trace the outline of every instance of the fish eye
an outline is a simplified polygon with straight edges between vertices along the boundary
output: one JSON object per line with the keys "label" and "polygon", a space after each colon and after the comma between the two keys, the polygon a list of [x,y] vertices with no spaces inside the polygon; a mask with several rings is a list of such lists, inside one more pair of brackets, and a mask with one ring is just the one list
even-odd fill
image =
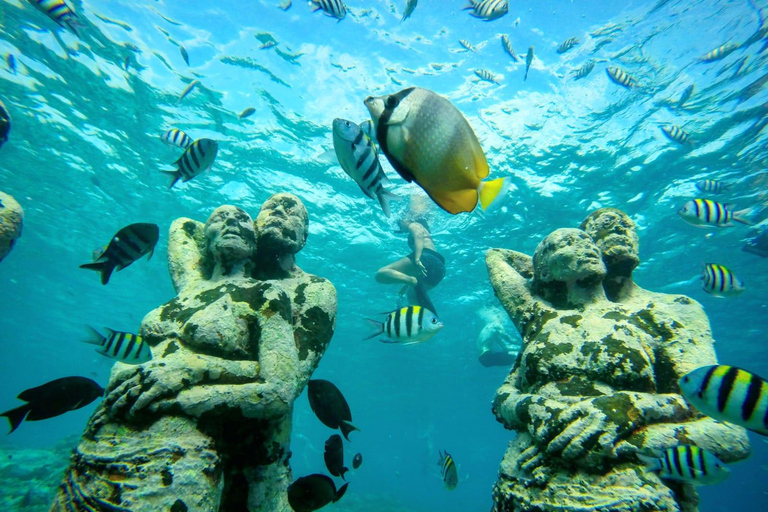
{"label": "fish eye", "polygon": [[688,383],[690,379],[688,379],[690,378],[686,376],[682,378],[684,383]]}
{"label": "fish eye", "polygon": [[431,322],[434,324],[438,323],[437,322],[437,318],[433,318]]}
{"label": "fish eye", "polygon": [[389,95],[386,100],[385,105],[388,108],[393,108],[397,106],[398,102],[397,98],[393,95]]}

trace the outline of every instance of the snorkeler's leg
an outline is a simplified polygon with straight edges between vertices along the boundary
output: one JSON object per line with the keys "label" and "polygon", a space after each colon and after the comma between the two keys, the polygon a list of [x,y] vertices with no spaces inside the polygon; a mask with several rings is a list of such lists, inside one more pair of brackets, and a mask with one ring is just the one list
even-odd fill
{"label": "snorkeler's leg", "polygon": [[413,286],[417,284],[417,280],[415,276],[418,269],[409,257],[404,257],[378,270],[375,277],[377,282],[384,284],[404,284]]}

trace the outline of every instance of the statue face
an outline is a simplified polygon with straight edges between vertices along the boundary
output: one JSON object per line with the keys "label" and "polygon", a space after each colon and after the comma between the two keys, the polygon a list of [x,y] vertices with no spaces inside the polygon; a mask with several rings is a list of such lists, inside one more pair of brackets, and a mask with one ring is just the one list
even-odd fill
{"label": "statue face", "polygon": [[244,210],[233,206],[226,205],[218,208],[213,212],[206,223],[204,233],[210,250],[216,261],[238,262],[251,258],[256,249],[256,237],[252,219]]}
{"label": "statue face", "polygon": [[603,255],[603,259],[609,271],[628,275],[639,265],[639,240],[634,223],[624,212],[611,208],[603,208],[592,213],[580,226],[594,241],[600,249]]}
{"label": "statue face", "polygon": [[606,275],[606,269],[602,259],[600,250],[584,231],[575,229],[559,229],[548,236],[539,244],[534,255],[534,270],[536,279],[545,282],[555,281],[566,282],[572,282],[586,280],[600,280]]}
{"label": "statue face", "polygon": [[301,250],[305,245],[308,233],[308,215],[305,207],[299,198],[292,194],[282,193],[271,196],[262,206],[256,221],[256,228],[258,233],[259,245],[265,248],[282,254],[287,253],[294,254]]}

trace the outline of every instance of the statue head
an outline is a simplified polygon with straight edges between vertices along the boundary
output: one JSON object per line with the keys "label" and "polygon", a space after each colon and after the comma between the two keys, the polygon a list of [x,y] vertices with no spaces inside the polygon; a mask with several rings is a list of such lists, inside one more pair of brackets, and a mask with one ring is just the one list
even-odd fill
{"label": "statue head", "polygon": [[533,257],[534,281],[539,284],[545,284],[554,282],[572,284],[577,282],[585,285],[596,284],[602,281],[606,274],[606,268],[602,260],[600,250],[590,237],[583,231],[579,229],[562,228],[555,231],[546,237],[537,247]]}
{"label": "statue head", "polygon": [[309,223],[307,210],[301,200],[295,195],[288,193],[279,193],[271,196],[262,206],[255,223],[260,251],[264,250],[277,256],[288,254],[295,254],[303,248],[307,241]]}
{"label": "statue head", "polygon": [[580,228],[586,232],[600,249],[609,274],[616,274],[628,277],[639,264],[639,240],[634,222],[626,213],[614,208],[602,208],[592,213],[581,223]]}
{"label": "statue head", "polygon": [[256,234],[251,217],[243,209],[225,204],[215,209],[207,221],[204,228],[204,234],[206,245],[216,264],[222,263],[225,268],[249,261],[256,251]]}

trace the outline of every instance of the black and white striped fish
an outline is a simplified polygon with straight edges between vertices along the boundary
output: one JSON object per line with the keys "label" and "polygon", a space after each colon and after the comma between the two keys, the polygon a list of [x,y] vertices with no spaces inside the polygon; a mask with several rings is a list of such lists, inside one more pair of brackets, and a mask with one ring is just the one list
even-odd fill
{"label": "black and white striped fish", "polygon": [[733,43],[726,43],[709,52],[705,55],[699,58],[699,62],[712,62],[724,59],[726,57],[732,53],[740,47],[740,45]]}
{"label": "black and white striped fish", "polygon": [[51,19],[61,26],[70,30],[75,34],[79,36],[77,29],[83,27],[79,21],[77,15],[64,0],[26,0],[32,5],[45,14]]}
{"label": "black and white striped fish", "polygon": [[162,142],[168,145],[175,146],[183,149],[187,149],[192,143],[192,139],[184,132],[180,129],[172,128],[165,132],[161,137]]}
{"label": "black and white striped fish", "polygon": [[671,124],[660,125],[660,128],[666,137],[670,140],[677,143],[682,145],[687,144],[691,144],[691,138],[690,134],[679,127],[675,125]]}
{"label": "black and white striped fish", "polygon": [[312,13],[322,9],[326,15],[337,19],[340,21],[345,18],[347,12],[347,8],[342,0],[310,0],[310,2],[313,6]]}
{"label": "black and white striped fish", "polygon": [[685,89],[681,95],[680,99],[678,100],[677,107],[681,109],[688,100],[692,96],[695,89],[695,85],[691,84]]}
{"label": "black and white striped fish", "polygon": [[660,452],[656,452],[653,457],[638,453],[637,457],[646,465],[646,471],[657,472],[661,478],[685,482],[695,485],[709,485],[722,482],[730,473],[729,468],[710,452],[693,445],[679,445]]}
{"label": "black and white striped fish", "polygon": [[420,343],[426,341],[435,335],[443,326],[434,313],[425,308],[415,305],[411,305],[388,313],[385,321],[381,322],[371,319],[365,319],[377,330],[373,334],[364,339],[369,339],[384,333],[387,338],[380,340],[386,343],[402,343],[406,345]]}
{"label": "black and white striped fish", "polygon": [[502,44],[505,51],[516,63],[520,61],[520,57],[517,55],[512,46],[509,38],[505,33],[501,37]]}
{"label": "black and white striped fish", "polygon": [[443,450],[439,453],[439,458],[437,464],[440,466],[441,476],[447,489],[453,490],[457,487],[458,481],[457,467],[451,455],[447,451]]}
{"label": "black and white striped fish", "polygon": [[413,12],[417,6],[419,0],[406,0],[406,4],[404,12],[402,17],[400,21],[401,23],[410,17]]}
{"label": "black and white striped fish", "polygon": [[141,336],[135,334],[117,331],[106,328],[107,333],[106,337],[93,328],[90,327],[91,335],[88,339],[84,340],[87,343],[99,346],[98,353],[127,364],[141,364],[148,361],[153,357],[150,348]]}
{"label": "black and white striped fish", "polygon": [[709,193],[719,194],[726,191],[730,189],[731,185],[720,181],[709,179],[697,181],[695,185],[698,190],[702,192]]}
{"label": "black and white striped fish", "polygon": [[718,297],[731,297],[739,295],[744,292],[745,288],[743,281],[737,278],[733,272],[726,267],[716,264],[710,263],[706,263],[703,268],[702,272],[703,290],[712,295]]}
{"label": "black and white striped fish", "polygon": [[469,0],[471,4],[464,8],[464,10],[471,10],[470,15],[485,21],[491,21],[499,18],[508,13],[508,0]]}
{"label": "black and white striped fish", "polygon": [[572,75],[575,81],[583,78],[589,75],[595,66],[595,61],[589,61],[579,68],[573,71]]}
{"label": "black and white striped fish", "polygon": [[712,365],[698,368],[680,378],[678,382],[682,394],[686,400],[703,413],[719,421],[732,423],[768,437],[768,381],[743,369],[726,365]]}
{"label": "black and white striped fish", "polygon": [[367,136],[371,139],[374,144],[377,144],[375,127],[372,120],[368,119],[359,124],[360,127]]}
{"label": "black and white striped fish", "polygon": [[730,205],[725,205],[721,203],[707,199],[696,198],[684,204],[678,213],[686,222],[695,226],[704,227],[730,227],[734,225],[733,221],[748,225],[753,225],[754,223],[751,218],[757,211],[751,208],[737,211],[732,211]]}
{"label": "black and white striped fish", "polygon": [[195,141],[189,146],[178,160],[174,164],[178,169],[174,171],[160,171],[164,173],[170,174],[173,178],[169,186],[171,189],[180,178],[184,183],[209,169],[212,165],[217,154],[218,148],[218,143],[212,139],[203,138]]}
{"label": "black and white striped fish", "polygon": [[637,86],[637,83],[633,77],[620,68],[616,67],[610,67],[610,66],[606,68],[606,72],[611,80],[612,81],[617,84],[630,89]]}
{"label": "black and white striped fish", "polygon": [[498,79],[492,73],[487,70],[483,69],[477,69],[473,72],[481,79],[479,80],[490,82],[498,85],[499,83]]}
{"label": "black and white striped fish", "polygon": [[113,237],[105,250],[99,256],[96,262],[80,265],[80,268],[88,269],[100,272],[102,285],[106,285],[109,281],[111,274],[115,269],[119,271],[133,263],[144,255],[149,254],[148,260],[152,257],[153,251],[159,239],[159,228],[157,224],[147,223],[135,223],[120,229]]}
{"label": "black and white striped fish", "polygon": [[469,51],[475,52],[475,48],[467,41],[463,39],[460,39],[459,42],[462,47]]}
{"label": "black and white striped fish", "polygon": [[557,53],[561,54],[566,52],[576,46],[580,42],[579,39],[573,37],[568,39],[561,43],[557,49]]}
{"label": "black and white striped fish", "polygon": [[380,165],[377,148],[371,139],[364,131],[363,124],[359,125],[347,120],[336,118],[333,122],[333,135],[334,149],[340,165],[349,176],[355,180],[365,195],[371,198],[377,198],[385,215],[389,217],[390,213],[389,200],[398,197],[384,188],[389,181]]}

